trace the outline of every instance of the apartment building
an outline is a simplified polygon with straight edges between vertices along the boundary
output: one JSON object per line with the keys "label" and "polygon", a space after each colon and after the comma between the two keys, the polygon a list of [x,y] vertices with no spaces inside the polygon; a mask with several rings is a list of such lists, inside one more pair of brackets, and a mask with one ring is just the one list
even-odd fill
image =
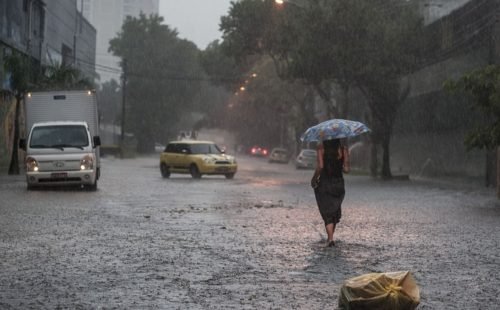
{"label": "apartment building", "polygon": [[43,65],[68,64],[80,69],[88,78],[95,78],[95,60],[96,30],[82,15],[76,8],[76,1],[58,0],[0,0],[0,75],[1,89],[10,89],[8,72],[4,70],[3,59],[7,56],[17,51],[31,58],[34,64]]}
{"label": "apartment building", "polygon": [[93,79],[95,75],[95,60],[96,30],[83,16],[76,8],[76,1],[58,0],[0,0],[0,89],[10,89],[8,72],[4,69],[3,59],[14,52],[18,52],[31,58],[34,64],[42,65],[63,64],[69,64],[79,69],[89,78]]}
{"label": "apartment building", "polygon": [[109,45],[109,41],[116,36],[121,29],[123,22],[127,16],[138,17],[142,11],[145,15],[159,14],[159,0],[108,0],[104,1],[100,0],[77,0],[79,8],[83,15],[97,30],[96,61],[96,68],[97,72],[100,77],[100,82],[105,82],[114,79],[119,81],[121,72],[120,64],[120,59],[108,52]]}

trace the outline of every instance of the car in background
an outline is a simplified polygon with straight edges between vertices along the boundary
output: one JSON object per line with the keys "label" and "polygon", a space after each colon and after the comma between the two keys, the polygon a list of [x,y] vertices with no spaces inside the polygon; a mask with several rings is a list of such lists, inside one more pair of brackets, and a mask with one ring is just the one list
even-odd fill
{"label": "car in background", "polygon": [[273,148],[271,151],[268,159],[269,163],[288,163],[290,158],[288,150],[283,148]]}
{"label": "car in background", "polygon": [[237,166],[236,159],[232,156],[225,154],[213,141],[189,140],[171,141],[160,155],[160,170],[162,177],[169,178],[172,173],[186,174],[190,174],[193,178],[198,179],[205,175],[223,175],[228,179],[232,179],[237,171]]}
{"label": "car in background", "polygon": [[316,166],[317,151],[313,149],[302,149],[297,156],[295,160],[295,163],[296,169],[314,169]]}
{"label": "car in background", "polygon": [[166,147],[163,144],[159,143],[156,142],[154,148],[155,146],[155,152],[160,153],[164,151]]}
{"label": "car in background", "polygon": [[255,145],[256,146],[251,147],[250,150],[250,155],[260,157],[266,157],[268,154],[268,150],[267,148]]}

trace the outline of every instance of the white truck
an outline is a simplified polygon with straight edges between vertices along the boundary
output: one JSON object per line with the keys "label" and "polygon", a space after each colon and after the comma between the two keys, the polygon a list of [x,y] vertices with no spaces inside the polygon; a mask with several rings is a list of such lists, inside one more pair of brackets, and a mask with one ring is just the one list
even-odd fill
{"label": "white truck", "polygon": [[27,186],[28,190],[38,187],[47,186],[75,185],[93,190],[97,190],[97,182],[100,176],[100,163],[99,148],[100,144],[97,101],[95,91],[86,90],[70,91],[29,92],[25,97],[25,118],[27,139],[20,139],[20,148],[26,151],[25,165]]}

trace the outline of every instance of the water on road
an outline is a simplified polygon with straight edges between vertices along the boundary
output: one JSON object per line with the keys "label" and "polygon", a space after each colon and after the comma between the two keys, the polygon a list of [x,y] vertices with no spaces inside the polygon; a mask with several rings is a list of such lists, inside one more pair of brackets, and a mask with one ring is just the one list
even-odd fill
{"label": "water on road", "polygon": [[336,248],[325,248],[325,232],[309,183],[312,170],[297,170],[291,165],[269,164],[263,159],[239,157],[239,170],[233,181],[217,176],[205,176],[199,181],[187,175],[173,175],[168,179],[161,179],[157,156],[135,159],[104,159],[102,175],[97,193],[73,189],[27,191],[23,177],[0,176],[0,309],[78,308],[181,309],[308,309],[337,308],[339,292],[344,280],[364,273],[407,270],[412,272],[421,290],[421,309],[496,309],[500,303],[500,208],[493,191],[474,184],[457,184],[425,180],[380,182],[365,176],[346,176],[346,198],[343,205],[343,216],[335,234]]}

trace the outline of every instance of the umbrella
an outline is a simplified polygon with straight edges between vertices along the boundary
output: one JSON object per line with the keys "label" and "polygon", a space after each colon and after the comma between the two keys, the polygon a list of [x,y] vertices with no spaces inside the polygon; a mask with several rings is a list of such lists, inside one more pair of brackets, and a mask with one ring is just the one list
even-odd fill
{"label": "umbrella", "polygon": [[360,122],[356,121],[340,119],[331,119],[318,124],[314,126],[307,129],[301,136],[300,140],[304,142],[310,142],[345,138],[357,136],[364,133],[365,133],[371,130],[364,124]]}

